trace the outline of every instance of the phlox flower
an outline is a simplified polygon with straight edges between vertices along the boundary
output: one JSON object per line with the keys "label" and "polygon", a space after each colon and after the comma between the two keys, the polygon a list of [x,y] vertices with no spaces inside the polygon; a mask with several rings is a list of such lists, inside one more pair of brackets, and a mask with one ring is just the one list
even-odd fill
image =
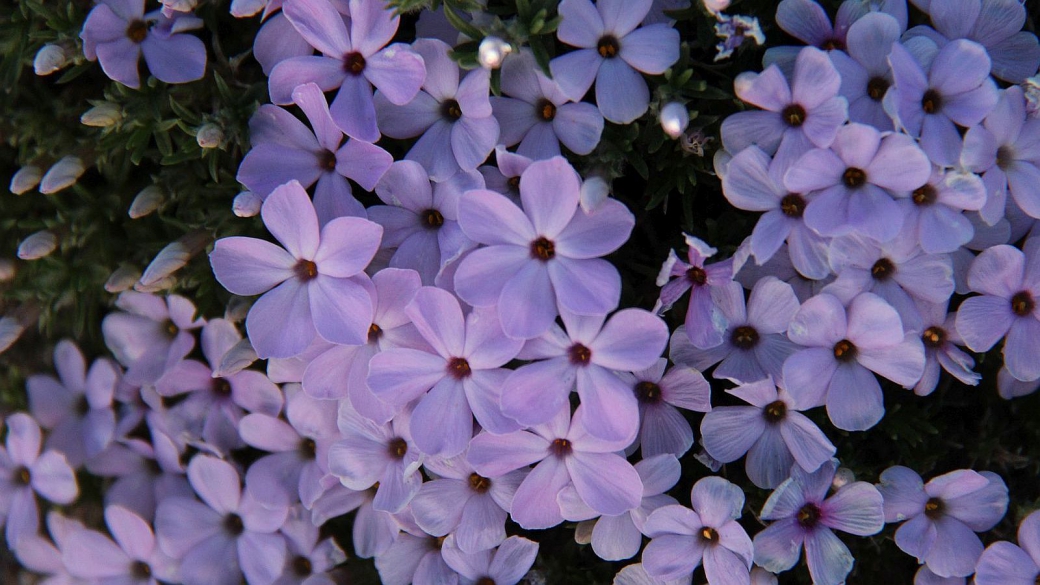
{"label": "phlox flower", "polygon": [[893,44],[898,42],[902,31],[899,22],[891,16],[882,12],[876,12],[865,15],[850,26],[847,32],[847,53],[840,51],[831,51],[829,56],[841,77],[840,95],[848,100],[849,121],[871,125],[881,131],[893,131],[893,122],[884,110],[882,101],[892,83],[892,73],[887,58]]}
{"label": "phlox flower", "polygon": [[280,531],[286,541],[288,554],[283,572],[271,585],[335,585],[335,581],[327,572],[347,559],[346,555],[332,537],[320,539],[319,525],[312,521],[310,515],[304,508],[298,506],[291,509],[287,518]]}
{"label": "phlox flower", "polygon": [[1024,519],[1019,526],[1017,534],[1018,546],[1005,541],[1000,541],[992,544],[983,552],[975,567],[975,584],[980,585],[1034,585],[1037,579],[1040,579],[1040,512],[1033,512]]}
{"label": "phlox flower", "polygon": [[104,513],[106,525],[115,542],[100,532],[86,529],[72,531],[64,540],[61,557],[73,576],[91,580],[99,585],[156,584],[161,580],[165,582],[180,581],[178,562],[166,555],[158,548],[151,526],[143,519],[122,506],[107,506]]}
{"label": "phlox flower", "polygon": [[1026,382],[1017,379],[1007,370],[1006,366],[1002,366],[998,372],[997,381],[997,386],[999,395],[1006,400],[1028,395],[1040,389],[1040,379],[1032,381]]}
{"label": "phlox flower", "polygon": [[566,96],[580,102],[595,80],[597,105],[604,118],[619,124],[628,124],[647,112],[650,97],[649,88],[639,72],[654,75],[660,75],[679,59],[679,33],[666,24],[655,24],[637,28],[650,9],[653,0],[600,0],[594,5],[590,0],[563,0],[557,9],[562,20],[556,34],[561,42],[580,48],[556,58],[550,64],[553,76]]}
{"label": "phlox flower", "polygon": [[790,395],[769,378],[727,390],[728,393],[745,401],[752,406],[718,406],[704,416],[701,425],[702,444],[709,455],[723,464],[732,462],[747,454],[745,469],[752,482],[760,488],[772,489],[787,479],[794,464],[811,473],[830,460],[837,450],[826,436],[812,421],[802,414]]}
{"label": "phlox flower", "polygon": [[760,519],[774,521],[754,537],[754,562],[768,571],[778,573],[792,568],[798,560],[804,545],[806,561],[813,582],[819,585],[838,585],[843,582],[855,563],[851,553],[832,531],[837,530],[859,536],[868,536],[879,533],[884,525],[883,499],[877,488],[866,482],[847,483],[827,498],[838,463],[833,460],[812,473],[805,472],[798,465],[792,468],[791,477],[776,488],[763,506]]}
{"label": "phlox flower", "polygon": [[675,252],[671,250],[659,273],[656,283],[662,289],[654,311],[661,312],[668,310],[687,290],[691,291],[685,322],[685,331],[694,347],[709,348],[717,346],[723,342],[723,334],[728,326],[728,322],[715,299],[718,293],[733,277],[733,259],[727,259],[707,265],[706,260],[716,254],[717,250],[696,237],[686,235],[685,240],[688,247],[687,262],[679,259]]}
{"label": "phlox flower", "polygon": [[923,396],[934,391],[939,381],[940,367],[966,385],[978,385],[981,375],[973,371],[975,363],[972,357],[956,346],[964,343],[955,327],[956,313],[947,314],[947,302],[918,304],[923,323],[919,329],[924,347],[926,360],[924,372],[920,380],[914,387],[915,394]]}
{"label": "phlox flower", "polygon": [[668,360],[661,358],[654,365],[639,371],[616,373],[620,378],[629,385],[638,402],[640,415],[639,427],[640,431],[636,441],[629,449],[638,446],[644,459],[663,454],[672,454],[679,458],[688,451],[694,442],[693,432],[679,408],[700,412],[710,412],[710,385],[698,370],[677,364],[666,372]]}
{"label": "phlox flower", "polygon": [[934,166],[926,183],[912,191],[908,200],[902,200],[900,204],[904,212],[904,225],[906,230],[916,232],[916,238],[924,252],[931,254],[941,254],[955,252],[972,240],[975,234],[975,226],[964,211],[981,211],[987,203],[987,191],[984,181],[977,175],[962,169],[944,169]]}
{"label": "phlox flower", "polygon": [[1005,514],[1008,503],[1007,487],[998,475],[988,472],[979,473],[969,470],[957,470],[934,478],[925,484],[917,473],[907,467],[895,466],[887,469],[881,474],[878,488],[884,498],[885,521],[891,523],[905,521],[895,533],[895,542],[900,549],[926,564],[931,571],[941,577],[965,577],[974,573],[976,561],[983,552],[983,546],[975,532],[984,532],[996,525]]}
{"label": "phlox flower", "polygon": [[[908,18],[906,0],[884,0],[868,2],[857,0],[845,0],[839,7],[833,23],[821,5],[814,0],[783,0],[777,5],[776,20],[781,29],[804,43],[832,53],[847,48],[848,41],[847,36],[852,25],[869,12],[882,11],[895,18],[900,28],[900,33],[906,29]],[[765,64],[776,63],[784,68],[790,64],[801,47],[781,47],[769,48],[763,59]]]}
{"label": "phlox flower", "polygon": [[177,295],[170,295],[165,298],[126,290],[116,299],[116,306],[123,311],[110,313],[102,320],[102,331],[106,345],[120,363],[127,368],[123,378],[129,385],[153,384],[168,367],[184,358],[195,347],[195,338],[192,331],[205,325],[205,320],[196,316],[196,307],[187,299]]}
{"label": "phlox flower", "polygon": [[375,487],[360,491],[351,490],[342,485],[335,485],[323,493],[315,503],[310,512],[310,521],[313,526],[321,526],[331,519],[356,510],[352,527],[351,540],[355,555],[359,558],[371,558],[384,552],[393,544],[401,529],[393,513],[373,509],[374,496],[377,491]]}
{"label": "phlox flower", "polygon": [[474,553],[466,553],[457,547],[453,536],[446,539],[441,549],[442,557],[449,567],[459,574],[459,585],[480,585],[484,583],[493,583],[497,585],[517,585],[527,573],[535,562],[538,550],[538,543],[518,536],[510,536],[498,548]]}
{"label": "phlox flower", "polygon": [[642,563],[637,563],[626,567],[617,573],[613,582],[614,585],[690,585],[692,582],[693,574],[691,573],[669,581],[663,581],[654,578],[648,575]]}
{"label": "phlox flower", "polygon": [[12,550],[18,560],[25,569],[45,577],[44,583],[56,585],[89,585],[89,581],[72,576],[65,565],[62,552],[68,536],[85,528],[80,521],[68,518],[53,510],[48,513],[46,518],[47,534],[38,534],[26,535],[19,540],[17,547]]}
{"label": "phlox flower", "polygon": [[331,342],[358,345],[365,343],[372,320],[372,304],[368,291],[357,281],[369,278],[363,272],[376,253],[382,233],[382,226],[361,218],[339,217],[320,228],[313,204],[299,183],[293,181],[276,189],[266,200],[261,212],[266,227],[285,248],[255,238],[235,237],[219,239],[209,257],[217,280],[234,294],[249,295],[264,294],[252,306],[245,322],[248,334],[258,357],[290,357],[302,352],[317,335]]}
{"label": "phlox flower", "polygon": [[445,561],[441,551],[447,539],[430,536],[421,530],[405,513],[398,518],[403,530],[390,547],[374,559],[382,585],[459,585],[459,576]]}

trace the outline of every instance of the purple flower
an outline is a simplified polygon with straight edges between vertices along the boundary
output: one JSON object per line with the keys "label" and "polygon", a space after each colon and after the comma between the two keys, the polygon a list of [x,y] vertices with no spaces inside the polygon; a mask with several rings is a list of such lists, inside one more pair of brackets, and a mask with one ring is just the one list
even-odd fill
{"label": "purple flower", "polygon": [[827,494],[835,474],[837,462],[833,460],[811,474],[796,466],[792,468],[791,476],[774,491],[764,505],[759,518],[774,521],[754,537],[754,562],[768,571],[778,573],[790,569],[798,562],[804,544],[806,560],[813,582],[819,585],[838,585],[844,582],[855,561],[847,548],[832,531],[837,530],[859,536],[869,536],[879,533],[884,526],[883,498],[876,487],[866,482],[855,482],[844,485],[828,498]]}
{"label": "purple flower", "polygon": [[175,560],[164,554],[158,546],[151,527],[146,521],[122,506],[107,506],[104,513],[106,525],[116,542],[97,531],[84,529],[74,531],[66,537],[62,549],[63,562],[69,569],[70,574],[103,585],[142,584],[157,585],[158,581],[171,582],[180,581],[179,568]]}
{"label": "purple flower", "polygon": [[[884,0],[868,3],[853,0],[843,2],[840,6],[833,24],[821,5],[813,0],[783,0],[777,5],[776,22],[785,32],[807,44],[832,52],[846,48],[848,35],[853,24],[870,11],[880,10],[894,17],[900,27],[899,33],[906,29],[908,17],[905,0]],[[767,52],[764,61],[782,63],[792,50],[797,51],[800,47],[777,47]]]}
{"label": "purple flower", "polygon": [[288,550],[285,567],[282,574],[272,585],[335,585],[333,578],[326,573],[346,560],[346,555],[332,537],[319,540],[319,525],[312,521],[310,514],[300,506],[291,509],[289,515],[281,529],[281,533],[285,537]]}
{"label": "purple flower", "polygon": [[462,260],[455,275],[455,289],[462,300],[476,307],[498,306],[509,309],[498,312],[507,336],[529,340],[546,332],[561,309],[580,315],[604,315],[616,307],[620,296],[620,277],[615,267],[599,257],[614,251],[626,241],[634,224],[634,217],[622,203],[612,199],[590,214],[579,209],[580,178],[562,156],[545,161],[534,162],[521,174],[520,189],[523,212],[505,196],[490,191],[474,190],[463,194],[458,203],[458,221],[465,235],[486,247],[472,252]]}
{"label": "purple flower", "polygon": [[374,394],[394,408],[401,409],[414,400],[419,399],[411,416],[410,431],[415,444],[424,454],[451,457],[463,452],[472,436],[472,421],[474,416],[483,428],[497,435],[518,430],[518,425],[500,411],[499,401],[504,383],[510,372],[501,367],[514,358],[522,346],[522,342],[504,336],[495,309],[477,309],[465,317],[457,300],[451,293],[434,287],[422,287],[405,310],[421,335],[432,346],[432,351],[406,348],[391,348],[377,354],[370,361],[367,382]]}
{"label": "purple flower", "polygon": [[1034,238],[1027,241],[1024,252],[1008,245],[995,246],[986,250],[974,260],[968,274],[968,284],[972,291],[982,294],[967,299],[957,308],[956,329],[967,346],[977,352],[986,352],[999,340],[1006,335],[1003,352],[1005,366],[1013,377],[1022,381],[1032,381],[1040,378],[1040,310],[1036,300],[1040,292],[1040,239]]}
{"label": "purple flower", "polygon": [[145,0],[101,0],[89,14],[80,33],[86,58],[91,61],[99,59],[104,72],[110,78],[136,90],[140,85],[138,63],[142,54],[152,74],[161,81],[168,83],[185,83],[203,78],[206,65],[206,48],[199,38],[179,33],[203,26],[202,20],[191,16],[179,15],[169,18],[156,11],[144,14]]}
{"label": "purple flower", "polygon": [[314,129],[313,133],[300,121],[281,108],[267,104],[262,106],[250,121],[250,138],[252,146],[240,165],[236,179],[262,198],[267,196],[279,186],[293,180],[299,181],[305,189],[317,183],[314,200],[322,224],[332,218],[347,215],[365,218],[365,210],[353,195],[348,178],[357,182],[363,189],[372,190],[393,162],[391,155],[377,146],[355,139],[343,140],[343,133],[335,126],[321,90],[313,82],[296,87],[291,98],[303,111]]}
{"label": "purple flower", "polygon": [[153,384],[169,366],[181,360],[194,348],[195,338],[191,331],[204,326],[205,320],[196,316],[196,307],[187,299],[177,295],[171,295],[165,298],[131,291],[120,293],[115,305],[126,312],[109,313],[102,321],[102,330],[106,345],[120,363],[127,368],[123,379],[130,385]]}
{"label": "purple flower", "polygon": [[733,260],[729,259],[705,265],[705,261],[718,251],[699,239],[685,234],[688,262],[681,261],[672,249],[657,277],[656,285],[662,287],[655,311],[659,313],[667,310],[688,290],[692,289],[685,320],[685,331],[694,347],[709,348],[717,346],[723,342],[723,334],[728,327],[728,323],[715,298],[720,290],[733,279]]}
{"label": "purple flower", "polygon": [[748,476],[755,485],[764,489],[772,489],[788,478],[791,468],[795,463],[808,473],[815,471],[835,454],[836,448],[812,421],[802,414],[790,395],[770,379],[765,379],[726,391],[753,406],[725,406],[717,407],[705,415],[701,424],[702,443],[710,456],[723,464],[735,461],[747,453],[745,468]]}
{"label": "purple flower", "polygon": [[292,101],[291,94],[297,86],[314,81],[323,91],[339,90],[330,108],[332,118],[340,129],[350,137],[372,143],[380,138],[372,92],[373,84],[388,100],[397,105],[406,104],[414,98],[424,80],[425,72],[422,58],[403,44],[395,44],[385,47],[397,31],[399,19],[381,0],[349,0],[350,29],[340,14],[327,0],[287,0],[282,12],[309,44],[320,51],[323,55],[294,57],[282,61],[271,71],[269,86],[272,102],[285,105]]}
{"label": "purple flower", "polygon": [[781,381],[783,363],[798,347],[787,338],[786,333],[790,321],[799,308],[799,303],[791,286],[773,277],[765,277],[756,283],[745,306],[743,287],[738,282],[731,281],[717,288],[716,302],[728,322],[721,344],[709,349],[699,349],[692,344],[681,327],[672,335],[670,357],[674,362],[702,371],[718,363],[713,373],[715,379],[726,379],[738,383],[753,382],[771,376],[774,380]]}
{"label": "purple flower", "polygon": [[427,73],[423,87],[408,104],[396,105],[380,91],[376,93],[374,101],[380,129],[386,136],[399,139],[410,138],[421,135],[404,158],[421,163],[434,181],[444,181],[458,171],[472,171],[485,161],[496,145],[499,137],[499,123],[493,115],[489,97],[490,71],[483,68],[473,70],[460,79],[459,65],[449,57],[450,47],[441,40],[421,38],[411,45],[424,61]]}
{"label": "purple flower", "polygon": [[630,450],[638,446],[644,459],[663,454],[672,454],[679,458],[688,451],[694,442],[693,433],[688,422],[680,412],[679,408],[700,412],[710,412],[710,386],[699,371],[683,366],[675,366],[666,373],[667,359],[661,358],[653,365],[640,371],[616,373],[631,388],[639,404],[640,419],[639,423],[640,433]]}
{"label": "purple flower", "polygon": [[900,23],[888,14],[878,12],[865,15],[849,27],[847,34],[847,53],[840,51],[831,51],[829,55],[842,80],[840,94],[848,100],[849,121],[871,125],[881,131],[893,131],[893,122],[883,108],[882,101],[892,83],[892,73],[887,58],[893,44],[899,41],[901,32]]}
{"label": "purple flower", "polygon": [[978,175],[962,170],[933,167],[931,175],[926,183],[912,191],[908,202],[900,202],[905,215],[904,226],[909,230],[914,231],[923,251],[929,254],[955,253],[960,247],[969,243],[974,236],[975,230],[971,220],[962,212],[983,210],[987,202],[987,188]]}
{"label": "purple flower", "polygon": [[1028,382],[1021,381],[1012,376],[1005,366],[1002,366],[998,372],[997,381],[997,386],[999,395],[1006,400],[1028,395],[1040,389],[1040,379]]}
{"label": "purple flower", "polygon": [[926,359],[924,372],[921,379],[914,387],[915,394],[923,396],[932,393],[938,384],[940,373],[940,367],[963,383],[969,385],[977,385],[982,377],[973,371],[974,359],[956,346],[964,343],[955,328],[955,313],[947,314],[947,302],[940,303],[918,303],[922,319],[920,330]]}
{"label": "purple flower", "polygon": [[659,76],[679,59],[679,33],[666,24],[656,24],[637,28],[651,7],[652,0],[600,0],[594,5],[588,0],[563,0],[557,9],[562,19],[557,32],[560,41],[580,49],[556,58],[550,64],[552,75],[565,95],[575,101],[580,101],[596,80],[596,102],[605,119],[620,124],[627,124],[644,114],[648,109],[650,94],[646,82],[638,72]]}
{"label": "purple flower", "polygon": [[348,217],[336,218],[320,228],[313,204],[299,183],[294,181],[276,189],[266,200],[261,213],[266,226],[285,249],[255,238],[237,237],[219,239],[209,257],[217,280],[232,293],[246,296],[266,293],[253,304],[246,321],[247,333],[259,357],[290,357],[302,352],[317,335],[331,342],[358,345],[365,343],[372,320],[372,303],[368,292],[359,281],[369,278],[362,272],[374,256],[382,234],[382,226],[360,218]]}
{"label": "purple flower", "polygon": [[980,585],[1035,585],[1036,579],[1040,579],[1040,512],[1033,512],[1022,521],[1018,529],[1018,546],[1004,541],[993,543],[982,554],[975,567],[975,584]]}
{"label": "purple flower", "polygon": [[[677,579],[665,582],[649,576],[646,571],[642,563],[637,563],[626,567],[617,573],[613,581],[614,585],[691,585],[693,576],[692,572]],[[753,585],[759,585],[757,582]]]}
{"label": "purple flower", "polygon": [[990,530],[1002,519],[1007,510],[1008,494],[1007,487],[998,475],[988,472],[977,473],[970,470],[957,470],[934,478],[925,485],[917,473],[907,467],[895,466],[887,469],[881,474],[878,488],[884,498],[885,521],[891,523],[905,521],[895,533],[895,542],[900,549],[926,564],[931,571],[940,577],[966,577],[974,572],[976,560],[983,551],[983,545],[975,533]]}
{"label": "purple flower", "polygon": [[402,520],[404,530],[387,550],[375,558],[375,566],[378,571],[382,585],[458,585],[459,577],[446,563],[441,552],[444,539],[428,536],[405,516]]}
{"label": "purple flower", "polygon": [[644,550],[642,558],[644,568],[651,577],[663,580],[675,579],[690,573],[703,563],[708,583],[723,585],[750,584],[750,571],[753,554],[752,541],[737,521],[741,515],[744,504],[744,495],[739,487],[720,477],[711,476],[700,479],[691,490],[692,510],[678,505],[665,506],[654,511],[647,519],[643,531],[652,539]]}
{"label": "purple flower", "polygon": [[81,522],[65,517],[53,510],[47,514],[46,521],[50,539],[43,535],[34,534],[23,536],[13,551],[19,562],[28,570],[47,577],[42,582],[51,585],[83,585],[85,581],[72,577],[63,561],[61,549],[64,548],[68,536],[85,528]]}
{"label": "purple flower", "polygon": [[804,211],[805,224],[825,237],[858,233],[882,242],[890,240],[899,233],[903,223],[903,216],[891,193],[908,193],[926,183],[931,171],[927,157],[910,137],[900,134],[882,135],[877,129],[862,124],[852,123],[840,128],[830,149],[815,148],[802,156],[787,172],[784,179],[785,185],[790,191],[811,196]]}
{"label": "purple flower", "polygon": [[539,69],[531,52],[525,50],[515,56],[507,58],[502,66],[501,83],[504,97],[491,97],[491,103],[501,127],[500,142],[506,146],[519,145],[516,153],[534,159],[545,159],[560,155],[560,142],[575,154],[584,155],[590,154],[599,142],[604,124],[602,115],[594,105],[582,102],[571,103],[556,81],[547,78]]}
{"label": "purple flower", "polygon": [[896,310],[874,293],[860,293],[845,308],[836,297],[828,294],[817,295],[804,303],[789,325],[788,336],[794,342],[807,347],[788,358],[783,367],[784,381],[799,410],[826,404],[829,418],[836,427],[845,430],[865,430],[875,425],[884,415],[883,397],[879,384],[872,371],[906,387],[911,387],[920,379],[924,365],[924,349],[920,338],[912,333],[905,333]]}
{"label": "purple flower", "polygon": [[449,567],[459,573],[459,585],[480,585],[484,583],[493,583],[497,585],[517,585],[535,562],[538,550],[538,544],[528,539],[517,536],[510,536],[496,549],[467,554],[455,546],[454,538],[450,537],[446,540],[441,550],[442,557]]}
{"label": "purple flower", "polygon": [[893,44],[889,59],[893,72],[894,84],[884,99],[886,109],[899,127],[915,138],[919,137],[921,147],[933,163],[943,166],[952,166],[959,160],[962,140],[956,126],[970,127],[979,123],[993,110],[998,98],[996,86],[990,76],[990,59],[984,47],[969,40],[955,40],[938,51],[927,70],[899,43]]}
{"label": "purple flower", "polygon": [[[314,49],[298,31],[279,9],[275,14],[266,19],[256,34],[253,44],[253,55],[260,64],[265,75],[269,76],[276,65],[282,61],[295,57],[309,56],[313,54]],[[267,12],[271,12],[269,4]]]}

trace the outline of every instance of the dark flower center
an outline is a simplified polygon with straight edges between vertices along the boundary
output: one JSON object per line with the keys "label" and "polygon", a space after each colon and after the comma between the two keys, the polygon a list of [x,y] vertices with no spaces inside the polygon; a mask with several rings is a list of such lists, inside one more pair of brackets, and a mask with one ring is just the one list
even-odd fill
{"label": "dark flower center", "polygon": [[935,89],[929,89],[924,94],[921,101],[921,105],[924,112],[928,114],[932,114],[938,112],[942,105],[942,97]]}
{"label": "dark flower center", "polygon": [[1013,313],[1018,316],[1023,317],[1031,314],[1035,308],[1035,302],[1030,292],[1025,290],[1022,290],[1011,297],[1011,305]]}
{"label": "dark flower center", "polygon": [[457,101],[453,99],[448,99],[441,104],[441,113],[444,118],[449,121],[454,121],[460,119],[462,115],[461,107]]}
{"label": "dark flower center", "polygon": [[766,405],[763,411],[763,418],[768,422],[774,424],[783,420],[786,416],[787,406],[783,401],[778,400]]}
{"label": "dark flower center", "polygon": [[799,218],[803,215],[806,205],[806,200],[799,194],[791,193],[784,196],[780,202],[780,209],[785,216],[793,218]]}
{"label": "dark flower center", "polygon": [[292,568],[294,574],[299,577],[307,577],[313,573],[313,567],[311,561],[307,558],[303,556],[297,556],[293,559]]}
{"label": "dark flower center", "polygon": [[835,344],[833,348],[834,357],[839,361],[846,362],[852,361],[855,357],[857,351],[855,345],[848,340],[843,339]]}
{"label": "dark flower center", "polygon": [[571,363],[578,366],[586,366],[590,363],[592,353],[589,348],[580,343],[574,343],[568,350],[568,355]]}
{"label": "dark flower center", "polygon": [[163,325],[166,333],[171,339],[177,335],[180,330],[178,326],[170,320],[166,320]]}
{"label": "dark flower center", "polygon": [[800,127],[805,122],[807,114],[804,108],[798,104],[789,104],[782,112],[782,118],[786,124],[792,127]]}
{"label": "dark flower center", "polygon": [[497,585],[494,579],[488,576],[485,576],[476,581],[476,585]]}
{"label": "dark flower center", "polygon": [[367,341],[370,343],[373,343],[377,341],[383,336],[383,330],[376,324],[374,323],[369,326]]}
{"label": "dark flower center", "polygon": [[715,543],[719,541],[719,535],[717,531],[713,528],[709,527],[703,527],[700,532],[700,536],[701,540],[707,543]]}
{"label": "dark flower center", "polygon": [[896,268],[890,259],[884,257],[877,260],[871,268],[871,274],[874,279],[880,282],[886,281],[888,279],[893,275],[896,270]]}
{"label": "dark flower center", "polygon": [[620,47],[618,39],[612,35],[608,35],[600,38],[597,44],[597,50],[601,57],[609,59],[616,57],[619,51]]}
{"label": "dark flower center", "polygon": [[839,50],[845,50],[845,43],[837,38],[831,38],[826,40],[821,44],[820,48],[826,51]]}
{"label": "dark flower center", "polygon": [[306,460],[314,460],[316,457],[316,444],[314,440],[310,438],[304,438],[299,445],[298,450],[301,457]]}
{"label": "dark flower center", "polygon": [[551,453],[558,458],[569,456],[572,450],[572,445],[570,441],[564,438],[558,438],[553,440],[549,448]]}
{"label": "dark flower center", "polygon": [[337,161],[335,153],[330,150],[326,149],[319,156],[319,166],[328,171],[332,171],[336,169]]}
{"label": "dark flower center", "polygon": [[849,188],[857,188],[866,183],[867,176],[865,171],[861,169],[853,167],[849,167],[844,171],[842,178],[843,183]]}
{"label": "dark flower center", "polygon": [[706,272],[703,268],[696,266],[691,266],[686,272],[686,278],[695,286],[701,286],[706,284],[707,278]]}
{"label": "dark flower center", "polygon": [[935,187],[929,184],[926,184],[913,191],[912,196],[912,201],[919,206],[926,206],[934,204],[937,201],[938,193]]}
{"label": "dark flower center", "polygon": [[90,406],[88,401],[85,395],[81,395],[77,400],[75,407],[76,413],[81,417],[86,415],[90,410]]}
{"label": "dark flower center", "polygon": [[996,154],[996,165],[1002,170],[1006,170],[1014,161],[1014,151],[1009,145],[1003,145],[998,148]]}
{"label": "dark flower center", "polygon": [[230,383],[226,379],[218,378],[213,380],[211,387],[213,394],[221,398],[226,398],[231,396],[232,390]]}
{"label": "dark flower center", "polygon": [[540,237],[531,243],[531,253],[533,257],[544,262],[553,259],[555,255],[555,247],[552,241],[544,237]]}
{"label": "dark flower center", "polygon": [[472,372],[469,363],[465,358],[459,357],[453,357],[448,361],[447,368],[448,374],[457,380],[461,380],[470,376]]}
{"label": "dark flower center", "polygon": [[422,212],[420,215],[422,219],[422,225],[429,229],[437,229],[443,226],[444,222],[444,218],[441,212],[435,209],[429,209]]}
{"label": "dark flower center", "polygon": [[31,472],[26,466],[21,466],[16,468],[13,474],[11,480],[15,485],[24,486],[28,486],[31,481]]}
{"label": "dark flower center", "polygon": [[740,349],[747,350],[753,348],[759,342],[759,334],[755,328],[747,325],[743,325],[734,329],[731,335],[731,343],[736,347]]}
{"label": "dark flower center", "polygon": [[139,560],[133,562],[130,568],[130,572],[133,577],[139,580],[149,579],[152,575],[151,567],[145,562]]}
{"label": "dark flower center", "polygon": [[343,59],[343,68],[346,73],[355,76],[360,75],[364,70],[366,66],[366,60],[360,53],[355,51],[346,54]]}
{"label": "dark flower center", "polygon": [[239,515],[232,513],[225,517],[223,525],[225,531],[232,536],[237,536],[243,533],[244,529],[243,521]]}
{"label": "dark flower center", "polygon": [[396,459],[403,459],[408,451],[408,446],[405,440],[399,437],[393,437],[388,443],[388,452],[390,456]]}
{"label": "dark flower center", "polygon": [[945,504],[942,499],[936,497],[932,497],[925,503],[925,515],[929,518],[934,520],[942,517],[945,509]]}
{"label": "dark flower center", "polygon": [[487,492],[490,488],[492,483],[490,479],[482,476],[474,472],[470,476],[468,482],[471,489],[476,492],[482,494]]}
{"label": "dark flower center", "polygon": [[313,261],[300,259],[294,267],[294,272],[297,278],[305,282],[315,279],[319,273],[316,265]]}
{"label": "dark flower center", "polygon": [[636,384],[634,388],[634,394],[639,402],[649,404],[654,404],[662,401],[662,391],[659,385],[653,382],[647,381],[643,381]]}
{"label": "dark flower center", "polygon": [[807,503],[797,512],[796,517],[797,521],[803,528],[814,528],[820,519],[821,513],[819,507],[815,504],[811,503]]}
{"label": "dark flower center", "polygon": [[551,121],[555,118],[556,112],[556,107],[550,100],[543,98],[537,101],[535,105],[535,111],[537,116],[544,121]]}
{"label": "dark flower center", "polygon": [[507,183],[513,190],[517,190],[519,186],[520,182],[520,177],[518,176],[508,178]]}
{"label": "dark flower center", "polygon": [[149,29],[148,25],[145,21],[139,19],[137,20],[131,21],[126,30],[126,37],[136,44],[142,43],[146,37]]}
{"label": "dark flower center", "polygon": [[933,326],[926,329],[922,335],[922,341],[926,347],[936,349],[941,348],[945,342],[946,338],[946,334],[945,330],[937,326]]}
{"label": "dark flower center", "polygon": [[889,81],[883,77],[872,77],[867,84],[867,94],[873,101],[881,101],[886,93],[890,85]]}

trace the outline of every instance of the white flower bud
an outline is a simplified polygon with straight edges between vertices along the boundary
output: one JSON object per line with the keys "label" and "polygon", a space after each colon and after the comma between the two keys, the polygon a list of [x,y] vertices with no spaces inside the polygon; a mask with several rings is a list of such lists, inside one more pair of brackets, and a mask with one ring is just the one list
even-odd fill
{"label": "white flower bud", "polygon": [[583,183],[580,189],[580,204],[584,212],[587,214],[594,212],[609,196],[610,185],[603,177],[596,175],[587,178]]}
{"label": "white flower bud", "polygon": [[689,114],[684,104],[676,102],[670,102],[662,108],[659,118],[663,131],[670,137],[674,139],[679,138],[687,128],[690,121]]}
{"label": "white flower bud", "polygon": [[14,262],[11,259],[3,258],[0,261],[0,282],[5,282],[13,279],[16,273]]}
{"label": "white flower bud", "polygon": [[481,42],[478,49],[478,61],[484,67],[490,69],[495,69],[501,66],[506,56],[510,54],[513,49],[511,45],[499,37],[493,36],[487,36]]}
{"label": "white flower bud", "polygon": [[13,194],[20,195],[36,187],[39,183],[42,177],[42,170],[35,166],[26,166],[19,169],[12,178],[9,188]]}
{"label": "white flower bud", "polygon": [[730,6],[730,0],[703,0],[703,4],[706,9],[712,14],[716,14],[725,10]]}
{"label": "white flower bud", "polygon": [[156,287],[160,282],[172,277],[173,273],[185,266],[190,259],[204,248],[209,239],[208,235],[204,231],[198,230],[187,234],[176,241],[169,244],[163,248],[146,268],[135,289],[139,290],[143,287],[149,288]]}
{"label": "white flower bud", "polygon": [[110,293],[119,293],[129,289],[137,282],[141,274],[137,269],[126,266],[122,266],[112,273],[104,285],[105,290]]}
{"label": "white flower bud", "polygon": [[253,16],[263,10],[268,3],[267,0],[232,0],[230,8],[230,14],[236,18],[244,18]]}
{"label": "white flower bud", "polygon": [[133,201],[128,212],[129,218],[136,219],[149,215],[160,207],[164,200],[162,189],[154,185],[152,185],[139,192]]}
{"label": "white flower bud", "polygon": [[123,116],[122,109],[116,104],[105,102],[86,111],[80,118],[81,123],[87,126],[103,128],[112,126],[122,120]]}
{"label": "white flower bud", "polygon": [[838,490],[847,485],[855,481],[855,477],[854,473],[850,468],[841,467],[836,470],[834,478],[832,480],[832,487],[834,490]]}
{"label": "white flower bud", "polygon": [[144,285],[140,282],[135,283],[133,287],[134,291],[142,293],[155,293],[163,291],[170,288],[175,285],[177,281],[175,277],[171,276],[168,276],[157,281],[150,285]]}
{"label": "white flower bud", "polygon": [[75,184],[78,179],[85,170],[82,160],[77,157],[69,155],[64,157],[52,166],[43,177],[40,183],[39,191],[44,194],[51,194],[57,192]]}
{"label": "white flower bud", "polygon": [[34,70],[37,76],[45,76],[53,73],[59,70],[68,63],[68,56],[64,48],[58,45],[51,44],[47,44],[38,51],[34,59]]}
{"label": "white flower bud", "polygon": [[229,321],[234,322],[243,322],[246,318],[254,300],[252,299],[236,296],[232,296],[225,310],[224,318]]}
{"label": "white flower bud", "polygon": [[221,146],[224,140],[224,134],[222,130],[218,125],[211,123],[207,123],[199,128],[196,135],[198,145],[202,148],[207,149],[217,148]]}
{"label": "white flower bud", "polygon": [[0,319],[0,353],[6,351],[20,336],[26,327],[16,317],[6,316]]}
{"label": "white flower bud", "polygon": [[17,252],[17,256],[24,260],[35,260],[46,256],[50,254],[56,249],[58,241],[56,236],[52,233],[44,230],[33,233],[20,243]]}
{"label": "white flower bud", "polygon": [[263,199],[254,193],[246,191],[237,195],[233,202],[233,211],[236,216],[245,218],[256,216],[260,211],[263,203]]}

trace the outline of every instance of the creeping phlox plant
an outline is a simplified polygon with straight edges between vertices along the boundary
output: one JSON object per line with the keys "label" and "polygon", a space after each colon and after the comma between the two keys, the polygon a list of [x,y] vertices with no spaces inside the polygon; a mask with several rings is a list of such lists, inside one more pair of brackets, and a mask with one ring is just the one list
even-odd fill
{"label": "creeping phlox plant", "polygon": [[1038,3],[1010,0],[780,0],[266,0],[79,0],[61,4],[22,0],[0,17],[1,159],[12,193],[0,200],[0,528],[0,581],[76,584],[305,585],[378,582],[393,585],[875,583],[1037,585],[1040,579],[1040,46],[1033,32]]}

